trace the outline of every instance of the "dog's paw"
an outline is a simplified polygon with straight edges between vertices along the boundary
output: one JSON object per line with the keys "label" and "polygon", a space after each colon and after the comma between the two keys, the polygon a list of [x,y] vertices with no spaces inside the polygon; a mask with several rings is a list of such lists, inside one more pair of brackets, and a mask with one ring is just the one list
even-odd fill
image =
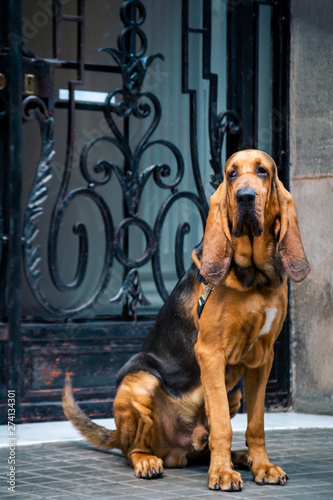
{"label": "dog's paw", "polygon": [[155,456],[145,456],[145,458],[142,458],[135,463],[134,468],[135,474],[137,478],[150,479],[161,477],[163,474],[163,461]]}
{"label": "dog's paw", "polygon": [[208,485],[209,489],[213,490],[232,491],[242,491],[243,484],[240,473],[231,469],[225,470],[221,470],[217,468],[213,468],[211,467],[209,471],[209,478]]}
{"label": "dog's paw", "polygon": [[285,485],[288,479],[287,475],[281,468],[270,463],[257,465],[256,467],[253,467],[250,460],[249,466],[254,480],[257,484],[262,485],[268,484]]}
{"label": "dog's paw", "polygon": [[240,469],[245,470],[249,470],[248,459],[248,451],[246,450],[238,450],[236,451],[231,451],[231,456],[233,465],[237,468]]}
{"label": "dog's paw", "polygon": [[194,430],[192,434],[192,440],[193,446],[196,451],[202,451],[207,445],[208,447],[209,434],[206,428],[201,425],[198,425]]}

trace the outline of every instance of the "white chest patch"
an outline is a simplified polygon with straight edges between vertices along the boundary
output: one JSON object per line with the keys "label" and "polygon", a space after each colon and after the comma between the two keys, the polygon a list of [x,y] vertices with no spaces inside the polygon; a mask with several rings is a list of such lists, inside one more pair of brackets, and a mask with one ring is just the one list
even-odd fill
{"label": "white chest patch", "polygon": [[258,337],[256,338],[258,338],[262,335],[269,333],[273,322],[276,316],[277,310],[278,309],[272,308],[267,308],[265,309],[266,315],[266,320],[263,326],[259,332]]}

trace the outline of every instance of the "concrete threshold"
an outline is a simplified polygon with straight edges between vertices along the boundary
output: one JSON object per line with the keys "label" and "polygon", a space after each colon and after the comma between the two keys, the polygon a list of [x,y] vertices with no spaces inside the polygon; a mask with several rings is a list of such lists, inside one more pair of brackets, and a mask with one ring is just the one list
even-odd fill
{"label": "concrete threshold", "polygon": [[[73,426],[69,421],[62,421],[60,422],[51,422],[20,424],[15,425],[15,436],[17,445],[22,446],[26,446],[47,443],[67,442],[85,440],[82,436]],[[314,415],[295,413],[265,413],[265,431],[280,430],[290,430],[316,428],[319,429],[333,429],[333,416]],[[247,422],[247,418],[246,414],[237,414],[232,421],[233,432],[245,432]],[[9,441],[13,439],[9,434],[7,424],[0,426],[0,448],[8,446]],[[115,424],[114,419],[97,419],[93,422],[110,429],[115,429]]]}

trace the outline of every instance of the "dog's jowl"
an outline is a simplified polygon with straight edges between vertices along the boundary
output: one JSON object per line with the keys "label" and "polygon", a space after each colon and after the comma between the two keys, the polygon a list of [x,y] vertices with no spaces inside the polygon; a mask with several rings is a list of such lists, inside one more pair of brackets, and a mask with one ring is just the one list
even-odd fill
{"label": "dog's jowl", "polygon": [[[279,467],[270,462],[265,448],[264,425],[264,407],[265,391],[273,360],[273,346],[281,330],[287,309],[287,278],[297,282],[304,280],[310,270],[301,241],[293,199],[278,178],[276,165],[270,156],[256,149],[235,153],[225,164],[224,180],[212,197],[203,241],[192,252],[193,264],[177,285],[158,315],[154,327],[145,341],[141,352],[133,357],[120,371],[114,407],[116,430],[111,431],[95,424],[86,417],[74,401],[69,378],[64,387],[63,406],[66,416],[92,444],[105,449],[120,448],[139,478],[156,478],[162,475],[164,467],[181,467],[200,458],[210,462],[208,488],[228,491],[241,490],[243,485],[240,474],[233,466],[248,465],[257,484],[285,484],[288,475]],[[241,392],[237,385],[243,377],[248,417],[246,435],[247,450],[231,452],[232,431],[230,421],[240,407]]]}

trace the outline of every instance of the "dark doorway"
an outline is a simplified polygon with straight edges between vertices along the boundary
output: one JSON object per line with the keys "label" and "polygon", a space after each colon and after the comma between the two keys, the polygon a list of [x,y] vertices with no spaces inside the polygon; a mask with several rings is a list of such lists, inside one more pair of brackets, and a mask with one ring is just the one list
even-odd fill
{"label": "dark doorway", "polygon": [[[16,392],[16,422],[63,419],[60,399],[65,372],[71,372],[82,408],[93,417],[111,416],[116,374],[127,359],[138,351],[153,322],[154,316],[190,263],[190,252],[202,237],[210,196],[221,181],[225,159],[236,150],[253,147],[265,150],[277,161],[280,177],[288,187],[289,154],[288,141],[289,1],[285,0],[168,1],[145,0],[85,2],[81,0],[65,0],[20,2],[11,0],[0,6],[0,159],[1,163],[0,244],[1,281],[0,368],[1,420],[7,421],[7,390]],[[267,391],[267,405],[289,405],[289,333],[287,320],[276,347],[276,356]]]}

